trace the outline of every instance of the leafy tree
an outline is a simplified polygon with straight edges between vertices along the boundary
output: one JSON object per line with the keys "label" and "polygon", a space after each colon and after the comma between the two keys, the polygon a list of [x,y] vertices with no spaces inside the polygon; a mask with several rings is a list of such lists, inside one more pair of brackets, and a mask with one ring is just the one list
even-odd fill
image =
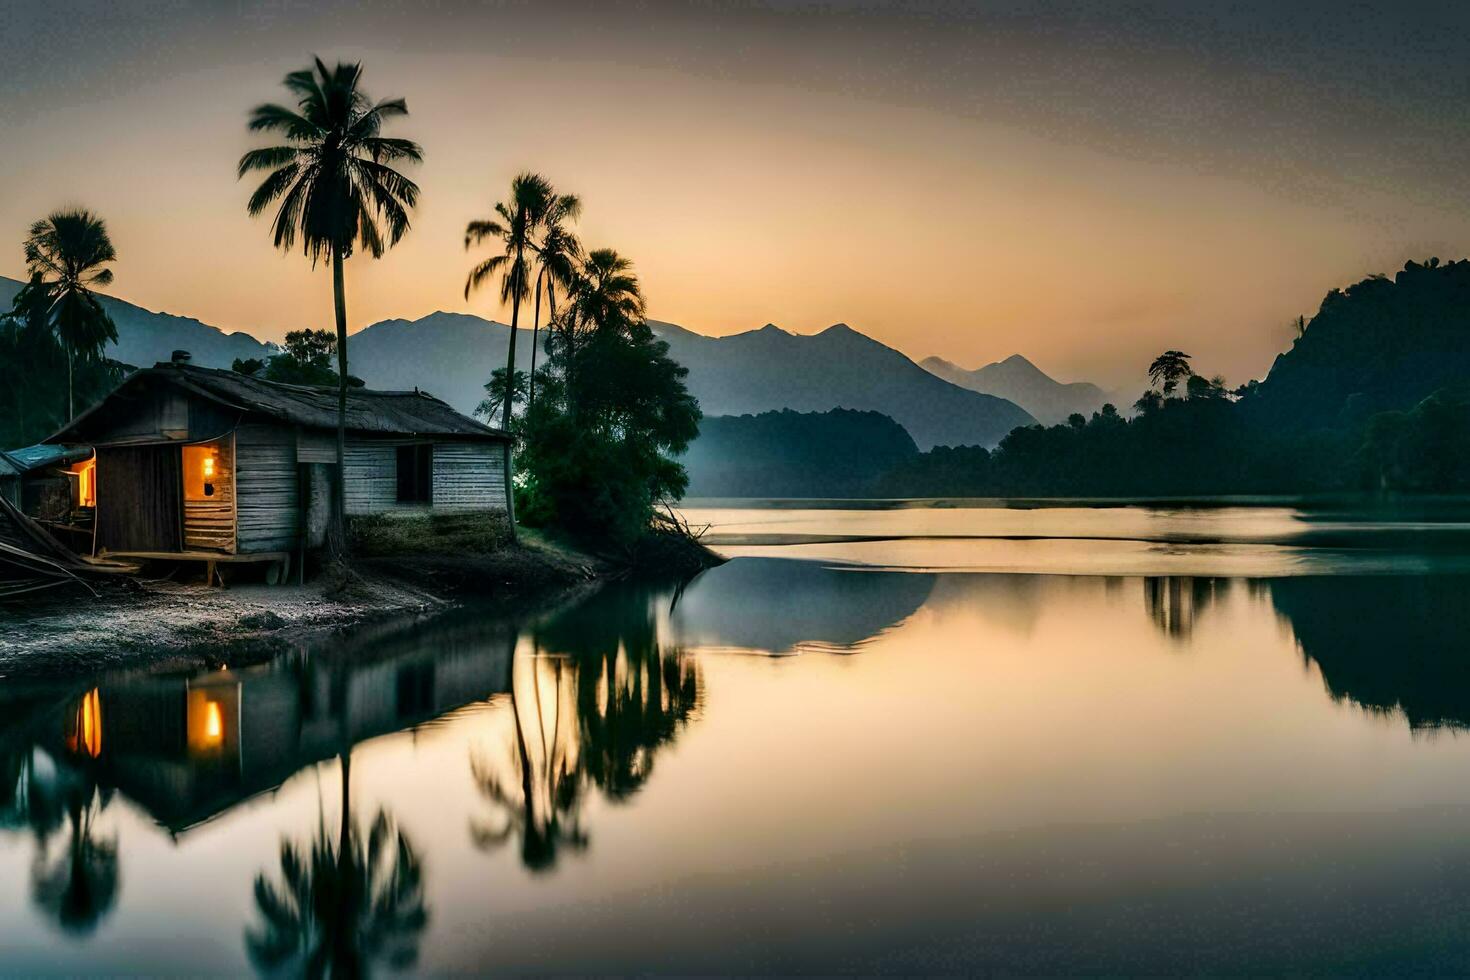
{"label": "leafy tree", "polygon": [[313,264],[325,258],[331,262],[334,292],[338,386],[337,478],[333,488],[333,548],[343,552],[345,423],[348,381],[347,324],[343,262],[358,249],[377,259],[410,230],[410,211],[418,203],[419,187],[393,167],[393,163],[422,161],[421,146],[409,140],[380,135],[385,122],[408,115],[406,101],[400,98],[373,103],[361,88],[361,64],[340,63],[331,70],[317,57],[312,67],[286,75],[283,84],[297,100],[295,108],[266,103],[251,110],[249,131],[277,134],[286,142],[249,151],[241,157],[236,171],[240,179],[254,171],[268,172],[247,203],[249,214],[256,217],[274,205],[273,244],[284,251],[292,250],[298,239]]}
{"label": "leafy tree", "polygon": [[112,284],[113,272],[105,266],[117,259],[103,220],[87,210],[60,210],[32,224],[23,249],[32,282],[40,281],[49,305],[45,317],[65,352],[67,367],[67,420],[74,418],[76,405],[74,375],[77,360],[98,361],[106,344],[118,340],[115,325],[92,290]]}
{"label": "leafy tree", "polygon": [[[306,329],[289,332],[285,338],[282,351],[264,361],[255,358],[234,360],[232,371],[281,383],[311,386],[338,386],[339,376],[333,364],[337,348],[337,338],[331,331]],[[363,387],[363,380],[349,374],[347,381],[348,387]]]}
{"label": "leafy tree", "polygon": [[1177,350],[1169,350],[1158,356],[1149,366],[1149,376],[1152,383],[1159,387],[1165,397],[1172,394],[1181,380],[1189,377],[1193,372],[1189,364],[1190,355]]}
{"label": "leafy tree", "polygon": [[685,451],[697,434],[701,413],[684,383],[688,371],[667,357],[668,345],[655,337],[643,317],[643,300],[631,263],[609,248],[591,252],[575,280],[571,300],[555,322],[548,347],[550,369],[542,380],[542,395],[524,419],[525,516],[528,522],[551,524],[592,543],[627,548],[647,530],[655,507],[680,497],[687,486],[687,473],[672,457]]}
{"label": "leafy tree", "polygon": [[1362,483],[1370,488],[1447,493],[1470,491],[1470,393],[1446,389],[1432,394],[1408,412],[1392,411],[1377,414],[1370,419],[1355,459]]}
{"label": "leafy tree", "polygon": [[1227,394],[1223,377],[1217,376],[1208,379],[1201,375],[1191,374],[1187,377],[1186,388],[1186,396],[1191,399],[1197,399],[1212,400],[1225,398]]}

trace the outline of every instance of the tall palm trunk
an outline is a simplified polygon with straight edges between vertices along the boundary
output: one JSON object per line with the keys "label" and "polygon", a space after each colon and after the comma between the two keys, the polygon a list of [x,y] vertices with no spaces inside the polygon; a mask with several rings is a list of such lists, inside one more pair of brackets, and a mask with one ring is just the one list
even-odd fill
{"label": "tall palm trunk", "polygon": [[[518,318],[521,288],[523,284],[517,271],[517,279],[512,292],[512,320],[509,340],[506,379],[507,387],[502,413],[502,428],[508,433],[510,429],[514,392],[515,357],[518,328]],[[512,442],[505,444],[503,474],[509,530],[512,543],[518,543],[515,515],[513,479]],[[518,247],[515,260],[517,270],[522,269],[523,251]]]}
{"label": "tall palm trunk", "polygon": [[72,346],[66,344],[68,373],[67,377],[68,384],[67,395],[67,415],[68,423],[75,418],[74,405],[74,384],[73,380],[74,368],[74,352]]}
{"label": "tall palm trunk", "polygon": [[337,470],[332,489],[332,510],[330,548],[335,557],[345,556],[347,552],[345,501],[345,423],[348,377],[345,289],[342,248],[335,245],[332,250],[333,276],[339,382],[338,389],[338,410],[336,440],[336,452]]}
{"label": "tall palm trunk", "polygon": [[528,396],[528,410],[534,407],[537,353],[539,346],[539,329],[542,287],[544,276],[544,269],[537,277],[535,300],[535,314],[533,322],[533,343],[531,355],[531,361]]}

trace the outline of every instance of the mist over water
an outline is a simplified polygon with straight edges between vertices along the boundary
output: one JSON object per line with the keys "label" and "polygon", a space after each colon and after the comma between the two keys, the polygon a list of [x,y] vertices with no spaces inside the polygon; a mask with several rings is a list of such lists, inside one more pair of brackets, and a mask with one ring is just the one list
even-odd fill
{"label": "mist over water", "polygon": [[1460,972],[1470,951],[1457,911],[1469,896],[1470,671],[1463,658],[1468,577],[1451,556],[1462,525],[1448,502],[1431,513],[1352,512],[1343,506],[1092,508],[704,507],[688,508],[733,560],[683,586],[624,584],[562,609],[508,620],[469,610],[433,620],[391,623],[251,666],[82,678],[64,685],[6,686],[0,712],[0,972],[246,973],[326,962],[372,971],[729,971]]}

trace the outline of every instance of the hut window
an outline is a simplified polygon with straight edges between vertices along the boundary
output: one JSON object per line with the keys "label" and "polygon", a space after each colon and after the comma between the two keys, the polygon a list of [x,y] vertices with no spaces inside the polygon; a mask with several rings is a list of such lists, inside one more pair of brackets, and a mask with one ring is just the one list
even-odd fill
{"label": "hut window", "polygon": [[188,501],[207,501],[220,497],[227,478],[221,456],[221,445],[217,442],[182,447],[182,463],[184,483],[184,498]]}
{"label": "hut window", "polygon": [[417,444],[397,447],[397,501],[401,503],[430,503],[432,498],[432,444]]}

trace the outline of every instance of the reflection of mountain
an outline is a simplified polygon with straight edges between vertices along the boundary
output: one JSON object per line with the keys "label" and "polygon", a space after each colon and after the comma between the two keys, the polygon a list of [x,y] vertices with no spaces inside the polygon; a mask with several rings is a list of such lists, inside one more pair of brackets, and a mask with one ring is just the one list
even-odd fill
{"label": "reflection of mountain", "polygon": [[809,647],[849,651],[913,614],[927,600],[937,577],[931,574],[842,570],[811,562],[784,559],[740,558],[702,574],[683,594],[673,613],[671,626],[678,645],[728,647],[782,654]]}
{"label": "reflection of mountain", "polygon": [[1317,663],[1330,694],[1378,711],[1402,710],[1412,728],[1470,727],[1470,657],[1466,656],[1466,637],[1470,635],[1470,576],[1426,576],[1286,578],[1270,583],[1271,598],[1277,611],[1289,621],[1305,656]]}

